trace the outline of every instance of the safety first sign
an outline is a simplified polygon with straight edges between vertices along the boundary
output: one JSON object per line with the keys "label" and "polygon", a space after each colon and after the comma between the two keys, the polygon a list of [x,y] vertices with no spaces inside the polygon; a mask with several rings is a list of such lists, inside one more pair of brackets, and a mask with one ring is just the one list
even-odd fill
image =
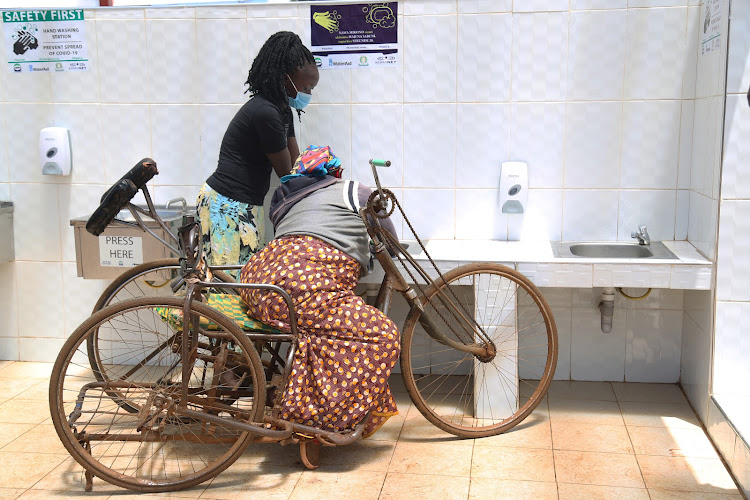
{"label": "safety first sign", "polygon": [[88,58],[83,9],[63,9],[61,10],[22,10],[2,11],[4,34],[6,40],[8,68],[12,73],[83,71],[88,70]]}

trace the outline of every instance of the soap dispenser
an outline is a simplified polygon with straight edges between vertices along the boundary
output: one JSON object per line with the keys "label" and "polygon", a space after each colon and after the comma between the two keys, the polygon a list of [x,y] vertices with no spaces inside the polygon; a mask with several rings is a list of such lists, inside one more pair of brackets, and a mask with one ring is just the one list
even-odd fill
{"label": "soap dispenser", "polygon": [[528,186],[527,163],[518,161],[511,161],[502,163],[501,169],[499,201],[502,213],[507,214],[522,214],[525,212],[528,195]]}
{"label": "soap dispenser", "polygon": [[41,130],[39,140],[39,155],[42,168],[42,174],[47,175],[70,175],[72,164],[72,150],[69,130],[61,127],[48,127]]}

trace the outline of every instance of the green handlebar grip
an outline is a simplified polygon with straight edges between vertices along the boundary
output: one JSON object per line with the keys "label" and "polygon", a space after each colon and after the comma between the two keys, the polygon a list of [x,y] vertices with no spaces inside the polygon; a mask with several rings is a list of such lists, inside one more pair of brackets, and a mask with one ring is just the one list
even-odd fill
{"label": "green handlebar grip", "polygon": [[375,159],[371,159],[370,162],[373,165],[379,167],[390,167],[391,163],[389,160]]}

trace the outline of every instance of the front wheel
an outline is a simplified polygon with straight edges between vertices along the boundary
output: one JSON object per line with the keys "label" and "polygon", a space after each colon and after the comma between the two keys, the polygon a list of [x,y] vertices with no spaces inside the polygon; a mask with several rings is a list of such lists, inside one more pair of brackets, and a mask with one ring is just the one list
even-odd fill
{"label": "front wheel", "polygon": [[[554,374],[558,350],[557,331],[551,311],[540,291],[523,275],[508,267],[489,263],[475,263],[461,266],[446,273],[427,288],[423,296],[424,314],[414,307],[407,318],[402,333],[401,369],[406,388],[416,406],[429,421],[441,429],[460,437],[475,438],[503,433],[518,424],[532,412],[544,397]],[[423,314],[428,315],[435,328],[452,341],[450,345],[431,336]],[[456,346],[472,346],[483,350],[482,354],[466,352]]]}

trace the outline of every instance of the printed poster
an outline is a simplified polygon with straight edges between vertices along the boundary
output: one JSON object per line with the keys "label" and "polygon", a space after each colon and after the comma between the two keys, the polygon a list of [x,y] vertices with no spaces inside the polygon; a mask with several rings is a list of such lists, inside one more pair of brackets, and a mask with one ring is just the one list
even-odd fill
{"label": "printed poster", "polygon": [[320,69],[364,68],[373,66],[380,67],[392,66],[398,64],[397,10],[399,2],[381,2],[375,3],[332,5],[311,5],[311,50]]}
{"label": "printed poster", "polygon": [[702,55],[712,51],[719,50],[720,47],[722,0],[705,0],[704,13],[703,11],[704,21],[701,27],[701,53]]}
{"label": "printed poster", "polygon": [[88,69],[88,60],[84,18],[84,11],[80,9],[64,9],[60,10],[22,10],[2,11],[3,26],[6,43],[6,57],[10,72],[17,73],[84,71]]}

